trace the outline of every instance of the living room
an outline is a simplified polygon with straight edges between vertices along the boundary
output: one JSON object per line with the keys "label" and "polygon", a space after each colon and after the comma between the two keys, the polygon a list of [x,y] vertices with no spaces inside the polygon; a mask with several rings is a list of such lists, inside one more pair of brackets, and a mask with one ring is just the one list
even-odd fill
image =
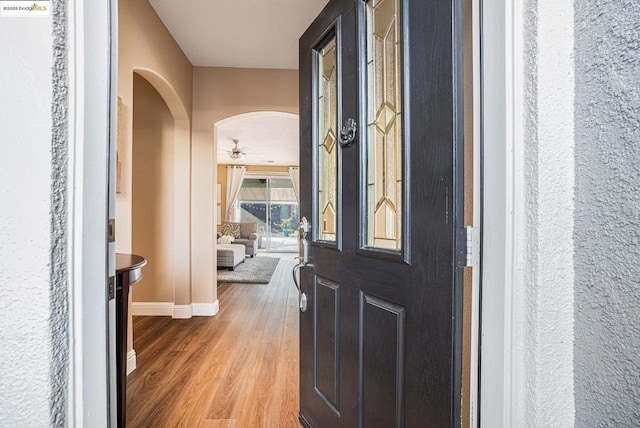
{"label": "living room", "polygon": [[219,235],[224,235],[222,228],[225,221],[249,223],[255,226],[250,233],[257,233],[255,251],[246,252],[252,256],[258,252],[286,252],[297,251],[297,243],[293,232],[298,222],[299,144],[299,120],[296,114],[273,112],[254,112],[231,117],[215,125],[218,144],[217,193],[216,209],[217,213],[217,231]]}

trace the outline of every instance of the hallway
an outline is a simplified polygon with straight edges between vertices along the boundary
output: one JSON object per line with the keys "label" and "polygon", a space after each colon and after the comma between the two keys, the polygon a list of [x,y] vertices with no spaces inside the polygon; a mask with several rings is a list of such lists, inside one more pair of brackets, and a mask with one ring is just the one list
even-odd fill
{"label": "hallway", "polygon": [[297,294],[291,278],[294,254],[283,255],[269,284],[221,284],[217,287],[221,311],[214,317],[199,317],[183,320],[166,317],[134,317],[135,347],[137,354],[137,369],[128,376],[127,399],[127,426],[132,427],[298,427],[298,321]]}

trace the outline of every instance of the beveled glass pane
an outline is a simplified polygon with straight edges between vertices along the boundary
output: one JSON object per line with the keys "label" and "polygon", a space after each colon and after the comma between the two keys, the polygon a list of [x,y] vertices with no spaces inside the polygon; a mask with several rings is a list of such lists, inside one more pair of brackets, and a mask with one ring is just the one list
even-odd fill
{"label": "beveled glass pane", "polygon": [[368,0],[367,5],[367,127],[367,170],[366,174],[367,212],[366,220],[367,226],[366,246],[371,247],[401,251],[402,207],[402,137],[400,53],[399,12],[399,0]]}
{"label": "beveled glass pane", "polygon": [[317,222],[316,227],[319,232],[317,238],[326,241],[336,241],[337,227],[337,176],[338,172],[337,141],[337,68],[336,40],[333,36],[317,53],[318,76],[317,85],[318,104],[317,155],[317,191],[318,211],[316,216]]}

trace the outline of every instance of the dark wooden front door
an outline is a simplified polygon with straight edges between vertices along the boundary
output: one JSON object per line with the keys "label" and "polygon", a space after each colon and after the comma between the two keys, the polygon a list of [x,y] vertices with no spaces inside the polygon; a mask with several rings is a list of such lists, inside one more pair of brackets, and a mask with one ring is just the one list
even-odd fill
{"label": "dark wooden front door", "polygon": [[[308,309],[300,314],[300,420],[310,427],[447,427],[460,425],[461,365],[463,222],[461,6],[457,0],[331,0],[300,40],[301,212],[309,221],[309,265],[300,270],[301,287],[308,299]],[[351,118],[358,130],[348,125]]]}

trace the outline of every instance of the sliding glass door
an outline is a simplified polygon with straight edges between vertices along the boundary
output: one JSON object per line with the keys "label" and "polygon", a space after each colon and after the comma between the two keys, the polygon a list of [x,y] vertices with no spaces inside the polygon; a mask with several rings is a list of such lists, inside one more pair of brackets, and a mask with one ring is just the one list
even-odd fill
{"label": "sliding glass door", "polygon": [[296,229],[299,219],[298,202],[290,177],[245,177],[239,196],[238,201],[240,208],[242,222],[253,221],[258,222],[259,249],[267,251],[282,252],[298,252],[297,234]]}

